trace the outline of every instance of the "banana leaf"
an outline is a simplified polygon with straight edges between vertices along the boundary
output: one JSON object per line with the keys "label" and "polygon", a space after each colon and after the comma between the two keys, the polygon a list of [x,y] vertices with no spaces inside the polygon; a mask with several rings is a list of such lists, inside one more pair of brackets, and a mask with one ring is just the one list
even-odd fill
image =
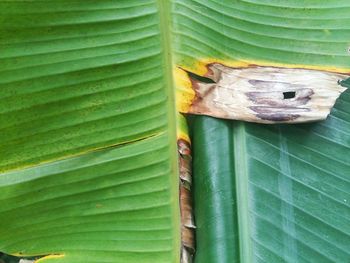
{"label": "banana leaf", "polygon": [[[40,256],[39,262],[115,262],[131,263],[136,262],[180,262],[180,218],[176,142],[175,85],[178,109],[193,96],[180,67],[201,76],[206,65],[215,62],[231,67],[253,64],[263,66],[308,69],[349,75],[350,3],[346,0],[331,1],[319,0],[288,1],[284,0],[172,0],[100,0],[4,1],[0,4],[0,251],[21,257]],[[197,247],[196,262],[347,262],[349,258],[349,156],[349,93],[342,95],[327,121],[316,124],[289,126],[267,126],[209,119],[202,117],[194,121],[193,129],[195,172],[195,207],[197,227]]]}
{"label": "banana leaf", "polygon": [[0,1],[0,171],[0,251],[20,257],[40,256],[39,262],[68,262],[72,263],[105,262],[179,262],[180,240],[175,112],[170,56],[169,33],[166,26],[170,17],[170,7],[166,2],[153,0],[141,1]]}

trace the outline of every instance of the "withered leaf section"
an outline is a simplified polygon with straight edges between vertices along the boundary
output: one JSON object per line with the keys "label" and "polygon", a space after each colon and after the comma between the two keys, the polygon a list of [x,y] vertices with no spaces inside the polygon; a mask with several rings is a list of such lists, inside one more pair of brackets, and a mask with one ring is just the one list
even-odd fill
{"label": "withered leaf section", "polygon": [[188,113],[212,116],[220,118],[231,119],[262,123],[298,123],[322,120],[326,119],[336,100],[346,88],[339,84],[349,76],[336,73],[309,69],[289,68],[265,67],[253,65],[245,68],[233,68],[217,63],[207,64],[207,71],[205,76],[199,76],[191,72],[186,72],[195,92],[195,97],[188,109]]}
{"label": "withered leaf section", "polygon": [[193,255],[195,251],[194,231],[195,227],[193,218],[192,203],[191,196],[192,174],[192,158],[190,144],[188,141],[179,138],[178,143],[179,164],[180,178],[180,198],[181,220],[181,237],[182,241],[181,254],[181,263],[188,263],[192,262]]}

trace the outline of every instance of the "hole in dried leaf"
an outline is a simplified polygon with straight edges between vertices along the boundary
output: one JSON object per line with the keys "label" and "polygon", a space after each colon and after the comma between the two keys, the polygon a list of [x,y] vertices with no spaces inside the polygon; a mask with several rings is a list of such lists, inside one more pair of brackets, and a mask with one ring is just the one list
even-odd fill
{"label": "hole in dried leaf", "polygon": [[196,74],[188,71],[186,71],[188,75],[191,79],[196,80],[203,83],[216,83],[215,81],[209,78],[202,76]]}
{"label": "hole in dried leaf", "polygon": [[283,99],[290,99],[295,98],[296,94],[296,92],[292,91],[294,92],[283,92]]}

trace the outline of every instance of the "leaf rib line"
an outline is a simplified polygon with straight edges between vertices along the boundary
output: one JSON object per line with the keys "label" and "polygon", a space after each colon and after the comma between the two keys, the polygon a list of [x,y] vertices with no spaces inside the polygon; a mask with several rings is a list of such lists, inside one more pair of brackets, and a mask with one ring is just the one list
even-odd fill
{"label": "leaf rib line", "polygon": [[[346,180],[346,179],[334,173],[332,172],[334,171],[328,171],[323,168],[320,167],[315,165],[308,161],[306,161],[303,159],[289,152],[288,154],[295,159],[299,161],[307,164],[313,167],[318,170],[320,170],[335,177],[347,182],[348,183],[350,183],[350,180]],[[280,151],[281,151],[281,149],[270,143],[262,139],[255,136],[255,135],[250,134],[248,135],[254,137],[254,139],[258,140]]]}
{"label": "leaf rib line", "polygon": [[328,222],[327,222],[323,219],[315,215],[310,213],[294,203],[293,204],[288,201],[289,200],[281,199],[280,196],[274,193],[273,193],[257,184],[253,183],[255,182],[250,182],[250,184],[259,189],[267,194],[272,196],[277,199],[289,205],[294,207],[294,209],[296,208],[301,211],[310,216],[311,217],[315,218],[320,221],[324,223],[326,225],[336,230],[345,234],[346,235],[350,235],[350,233],[344,232],[344,230],[342,229],[337,228],[335,225],[332,225]]}
{"label": "leaf rib line", "polygon": [[235,176],[236,182],[237,204],[238,225],[239,239],[240,258],[240,262],[252,262],[252,247],[250,243],[250,225],[249,208],[249,204],[247,196],[249,192],[248,185],[248,171],[246,155],[247,152],[246,145],[245,124],[241,122],[234,122],[233,127],[234,158]]}

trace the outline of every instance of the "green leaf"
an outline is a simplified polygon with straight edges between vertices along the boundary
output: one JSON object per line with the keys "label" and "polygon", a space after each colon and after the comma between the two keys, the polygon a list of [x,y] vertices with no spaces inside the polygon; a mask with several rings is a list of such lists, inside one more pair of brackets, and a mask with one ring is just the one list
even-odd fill
{"label": "green leaf", "polygon": [[[341,103],[349,103],[350,97],[347,93],[336,107],[327,121],[315,124],[288,126],[275,125],[269,126],[231,122],[204,117],[197,117],[194,122],[193,132],[194,156],[194,178],[195,214],[197,225],[197,252],[195,262],[346,262],[349,258],[350,226],[349,221],[350,211],[348,202],[350,197],[349,186],[349,136],[350,126],[349,122],[339,119],[336,114],[341,110]],[[350,114],[349,107],[344,114]]]}
{"label": "green leaf", "polygon": [[175,112],[167,26],[170,9],[166,3],[154,0],[140,1],[83,1],[0,1],[0,138],[0,251],[19,256],[49,256],[37,262],[123,262],[179,262],[180,240]]}
{"label": "green leaf", "polygon": [[1,224],[1,238],[2,250],[12,254],[25,255],[65,254],[60,262],[95,262],[99,259],[108,262],[164,262],[175,261],[174,240],[177,235],[172,208],[176,201],[170,188],[170,179],[168,175],[173,173],[169,164],[169,149],[167,136],[161,135],[128,145],[106,150],[97,151],[80,156],[19,171],[1,174],[0,181],[2,197],[0,202]]}
{"label": "green leaf", "polygon": [[290,1],[284,0],[226,0],[222,1],[216,0],[175,0],[174,11],[176,19],[175,28],[176,35],[175,42],[176,54],[178,58],[178,64],[187,64],[191,66],[193,62],[203,59],[227,61],[240,59],[258,64],[263,61],[269,64],[309,66],[330,68],[334,70],[344,68],[349,72],[350,58],[348,51],[350,33],[349,26],[350,16],[349,18],[350,3],[346,0],[337,1],[317,0]]}
{"label": "green leaf", "polygon": [[231,126],[231,122],[219,121],[212,118],[196,116],[193,121],[193,129],[192,140],[194,157],[193,166],[194,181],[193,185],[196,226],[197,251],[195,259],[196,262],[239,262],[239,240],[237,211],[236,186],[234,172],[234,165],[233,140]]}
{"label": "green leaf", "polygon": [[350,78],[349,78],[345,80],[340,82],[341,85],[348,88],[350,87]]}
{"label": "green leaf", "polygon": [[0,119],[2,135],[0,157],[0,169],[5,170],[72,155],[93,149],[130,142],[159,133],[167,129],[169,115],[166,111],[169,90],[166,72],[170,65],[164,66],[164,50],[161,44],[159,8],[156,1],[139,1],[119,2],[103,1],[98,3],[78,1],[72,3],[68,2],[31,3],[21,2],[2,2],[0,6],[3,21],[0,29],[2,48],[2,58],[0,77],[1,98]]}

